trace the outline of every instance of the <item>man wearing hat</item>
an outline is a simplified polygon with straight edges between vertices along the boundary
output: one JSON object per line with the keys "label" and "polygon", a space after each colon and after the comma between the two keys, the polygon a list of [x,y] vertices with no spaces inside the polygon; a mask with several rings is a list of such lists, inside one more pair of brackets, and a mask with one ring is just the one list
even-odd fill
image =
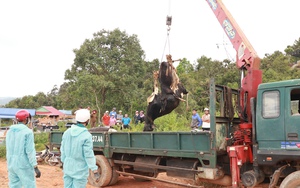
{"label": "man wearing hat", "polygon": [[89,168],[92,172],[95,180],[97,183],[100,179],[100,175],[98,170],[98,166],[96,165],[96,161],[93,150],[93,146],[92,135],[88,131],[86,127],[88,124],[90,117],[90,111],[86,109],[81,109],[76,111],[76,118],[77,124],[72,126],[71,128],[64,132],[62,139],[60,151],[61,151],[61,159],[63,163],[63,171],[64,175],[63,177],[64,183],[64,187],[67,188],[75,187],[82,188],[86,187],[87,181],[89,174]]}
{"label": "man wearing hat", "polygon": [[15,116],[18,124],[12,125],[8,131],[6,137],[6,154],[8,170],[9,187],[14,188],[24,187],[27,188],[36,188],[36,181],[34,177],[34,173],[36,173],[36,178],[38,178],[42,175],[37,166],[35,146],[34,143],[34,136],[33,131],[26,126],[30,121],[31,117],[30,113],[26,110],[19,110]]}
{"label": "man wearing hat", "polygon": [[205,131],[209,131],[210,129],[210,117],[209,110],[208,108],[204,108],[204,115],[202,117],[203,124],[202,125],[202,129]]}
{"label": "man wearing hat", "polygon": [[123,115],[121,110],[119,110],[119,114],[118,112],[116,120],[117,125],[120,125],[122,123]]}

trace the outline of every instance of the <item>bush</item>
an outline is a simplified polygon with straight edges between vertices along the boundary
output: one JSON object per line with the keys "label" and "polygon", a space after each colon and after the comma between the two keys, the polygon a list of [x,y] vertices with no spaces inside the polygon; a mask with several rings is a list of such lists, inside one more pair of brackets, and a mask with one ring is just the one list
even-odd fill
{"label": "bush", "polygon": [[59,131],[63,132],[67,130],[67,129],[66,125],[65,127],[66,123],[65,121],[60,121],[56,124],[59,126]]}
{"label": "bush", "polygon": [[6,158],[6,147],[4,146],[0,146],[0,158]]}
{"label": "bush", "polygon": [[49,132],[44,132],[42,133],[35,133],[34,135],[34,139],[35,147],[36,151],[40,151],[45,149],[45,146],[43,145],[48,145],[49,141]]}
{"label": "bush", "polygon": [[178,114],[173,111],[169,114],[161,117],[155,120],[154,124],[156,125],[155,131],[159,132],[164,131],[190,131],[190,125],[189,127],[190,122],[183,116],[179,114]]}
{"label": "bush", "polygon": [[[34,139],[35,147],[36,151],[40,151],[45,149],[44,143],[45,144],[47,145],[49,142],[49,133],[35,133],[34,135]],[[0,158],[5,158],[6,156],[6,147],[4,146],[0,146]]]}
{"label": "bush", "polygon": [[[154,123],[156,127],[154,130],[154,131],[159,132],[165,132],[174,131],[172,132],[181,131],[190,131],[190,125],[189,127],[190,122],[182,115],[180,115],[174,111],[169,114],[156,119]],[[135,124],[131,124],[131,129],[120,130],[120,128],[118,127],[116,127],[117,131],[130,132],[139,132],[143,131],[144,125],[144,123],[140,123],[136,125]]]}

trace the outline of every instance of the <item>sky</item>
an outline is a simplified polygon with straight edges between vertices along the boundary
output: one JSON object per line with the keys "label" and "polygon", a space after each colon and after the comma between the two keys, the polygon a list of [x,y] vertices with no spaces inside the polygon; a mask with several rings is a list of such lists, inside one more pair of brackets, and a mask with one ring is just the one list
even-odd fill
{"label": "sky", "polygon": [[[72,49],[79,49],[85,39],[91,39],[94,33],[101,30],[113,30],[118,28],[130,35],[136,34],[145,53],[147,62],[156,58],[163,61],[166,53],[172,54],[173,59],[187,58],[192,64],[203,55],[216,60],[234,59],[236,54],[225,33],[205,0],[100,0],[88,0],[84,1],[72,0],[53,0],[49,1],[31,0],[0,0],[0,97],[22,97],[26,95],[35,95],[39,92],[48,93],[55,85],[59,87],[64,81],[64,72],[72,66],[75,56]],[[277,50],[282,51],[300,37],[299,12],[300,0],[222,0],[235,19],[260,57],[263,58],[266,53],[270,54]],[[172,16],[172,23],[169,38],[170,44],[164,49],[167,36],[166,16]]]}

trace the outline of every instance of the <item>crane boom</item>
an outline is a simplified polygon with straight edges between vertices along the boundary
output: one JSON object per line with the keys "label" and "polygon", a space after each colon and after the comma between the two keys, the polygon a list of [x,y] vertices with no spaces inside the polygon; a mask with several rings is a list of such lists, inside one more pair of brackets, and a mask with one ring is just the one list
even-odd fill
{"label": "crane boom", "polygon": [[210,6],[216,17],[227,35],[233,46],[236,51],[236,62],[237,66],[241,71],[241,77],[240,100],[240,113],[239,115],[242,121],[252,123],[252,116],[250,106],[250,98],[255,97],[256,99],[258,86],[262,81],[262,73],[260,69],[260,59],[256,52],[235,20],[223,3],[222,0],[206,0]]}

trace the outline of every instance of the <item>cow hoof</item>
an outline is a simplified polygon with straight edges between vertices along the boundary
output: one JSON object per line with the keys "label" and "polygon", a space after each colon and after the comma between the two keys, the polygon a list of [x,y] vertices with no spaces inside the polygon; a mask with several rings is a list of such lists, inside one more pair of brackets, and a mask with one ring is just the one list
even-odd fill
{"label": "cow hoof", "polygon": [[145,125],[143,130],[144,132],[147,131],[153,131],[153,126],[151,125]]}

